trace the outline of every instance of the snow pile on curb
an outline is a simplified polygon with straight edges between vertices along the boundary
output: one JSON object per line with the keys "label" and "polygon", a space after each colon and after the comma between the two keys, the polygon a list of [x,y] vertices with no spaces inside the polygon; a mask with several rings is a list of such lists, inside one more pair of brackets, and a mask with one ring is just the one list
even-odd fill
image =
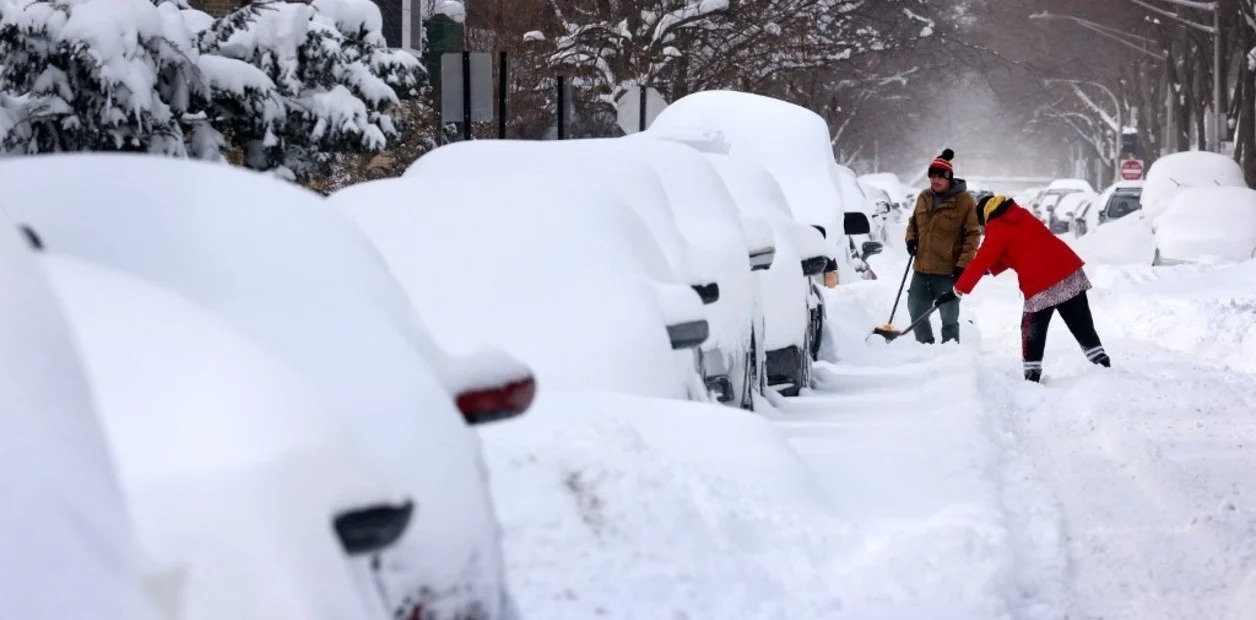
{"label": "snow pile on curb", "polygon": [[1107,284],[1110,288],[1099,293],[1101,308],[1108,314],[1121,317],[1119,321],[1101,324],[1101,332],[1145,341],[1192,356],[1200,363],[1225,367],[1246,372],[1256,372],[1256,331],[1251,328],[1256,309],[1256,260],[1213,269],[1197,265],[1099,273],[1096,285]]}
{"label": "snow pile on curb", "polygon": [[551,618],[629,617],[634,618],[710,617],[714,618],[831,617],[837,604],[822,567],[843,555],[836,552],[845,528],[830,515],[806,468],[765,419],[725,407],[609,394],[565,394],[544,392],[532,410],[516,420],[483,429],[482,435],[497,511],[503,526],[508,575],[524,617]]}

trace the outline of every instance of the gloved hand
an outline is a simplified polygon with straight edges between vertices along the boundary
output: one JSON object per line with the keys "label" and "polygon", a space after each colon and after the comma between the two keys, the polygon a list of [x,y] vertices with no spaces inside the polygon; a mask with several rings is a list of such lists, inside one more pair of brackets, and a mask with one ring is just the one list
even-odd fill
{"label": "gloved hand", "polygon": [[953,271],[953,277],[957,282],[963,274],[965,270],[963,267],[957,267]]}
{"label": "gloved hand", "polygon": [[909,255],[914,256],[917,254],[918,244],[917,240],[907,240],[906,243],[906,248]]}
{"label": "gloved hand", "polygon": [[953,301],[957,301],[959,297],[954,290],[941,293],[934,301],[934,305],[939,306]]}

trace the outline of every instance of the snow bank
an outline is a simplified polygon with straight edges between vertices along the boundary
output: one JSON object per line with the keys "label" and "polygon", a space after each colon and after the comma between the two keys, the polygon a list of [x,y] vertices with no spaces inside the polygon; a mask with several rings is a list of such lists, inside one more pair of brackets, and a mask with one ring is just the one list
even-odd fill
{"label": "snow bank", "polygon": [[1148,170],[1141,199],[1146,216],[1153,222],[1168,209],[1174,195],[1186,187],[1218,186],[1247,187],[1241,168],[1231,158],[1217,153],[1201,151],[1189,151],[1170,154],[1155,161]]}
{"label": "snow bank", "polygon": [[546,391],[526,416],[482,430],[497,510],[504,529],[508,573],[523,616],[551,619],[701,617],[705,618],[830,617],[842,606],[829,585],[835,574],[824,568],[846,557],[839,546],[845,527],[828,515],[809,471],[765,419],[723,407],[613,395],[561,394]]}
{"label": "snow bank", "polygon": [[1136,269],[1126,268],[1105,268],[1095,270],[1096,297],[1091,304],[1120,319],[1101,325],[1101,334],[1138,339],[1186,354],[1200,364],[1222,367],[1249,373],[1256,372],[1256,330],[1251,329],[1252,318],[1256,310],[1256,260],[1222,266],[1190,265]]}
{"label": "snow bank", "polygon": [[1202,261],[1243,261],[1256,257],[1256,191],[1245,187],[1197,187],[1184,189],[1173,196],[1168,207],[1156,221],[1156,240],[1162,259]]}
{"label": "snow bank", "polygon": [[1146,218],[1140,213],[1133,213],[1122,218],[1108,222],[1080,238],[1070,240],[1069,243],[1085,262],[1093,264],[1134,265],[1151,265],[1154,259],[1156,250],[1156,239]]}

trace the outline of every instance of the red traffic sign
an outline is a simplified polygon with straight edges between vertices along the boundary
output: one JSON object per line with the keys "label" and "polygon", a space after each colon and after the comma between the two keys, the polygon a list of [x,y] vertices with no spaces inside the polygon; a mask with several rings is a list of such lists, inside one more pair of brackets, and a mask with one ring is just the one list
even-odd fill
{"label": "red traffic sign", "polygon": [[1144,166],[1142,160],[1131,159],[1122,161],[1120,167],[1120,175],[1122,180],[1132,181],[1142,179],[1144,171]]}

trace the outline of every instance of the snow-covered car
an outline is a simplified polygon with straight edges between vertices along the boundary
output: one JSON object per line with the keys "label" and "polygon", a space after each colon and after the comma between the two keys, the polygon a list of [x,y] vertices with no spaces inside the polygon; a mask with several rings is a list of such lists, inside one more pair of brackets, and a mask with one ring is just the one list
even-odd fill
{"label": "snow-covered car", "polygon": [[1241,167],[1232,159],[1222,154],[1202,151],[1188,151],[1166,155],[1154,161],[1148,169],[1141,198],[1144,213],[1154,227],[1159,216],[1167,211],[1175,195],[1186,188],[1199,187],[1247,187]]}
{"label": "snow-covered car", "polygon": [[1064,226],[1062,231],[1059,226],[1053,226],[1052,222],[1056,221],[1055,209],[1065,196],[1079,192],[1093,195],[1094,191],[1087,181],[1079,179],[1058,179],[1051,182],[1040,197],[1034,210],[1035,214],[1040,220],[1054,231],[1063,232],[1067,230],[1067,222]]}
{"label": "snow-covered car", "polygon": [[[651,167],[632,155],[619,152],[613,140],[534,141],[530,140],[497,140],[466,144],[454,143],[432,151],[415,161],[402,176],[438,174],[440,170],[461,175],[466,167],[487,159],[509,163],[504,172],[524,171],[538,175],[588,178],[595,177],[606,183],[614,197],[625,202],[651,231],[655,241],[677,276],[694,288],[707,304],[713,303],[719,299],[719,290],[709,256],[680,233],[668,197],[658,176]],[[481,167],[481,173],[487,175],[497,172]]]}
{"label": "snow-covered car", "polygon": [[1144,181],[1121,181],[1106,189],[1096,201],[1099,206],[1096,225],[1102,224],[1119,219],[1142,209],[1141,198]]}
{"label": "snow-covered car", "polygon": [[879,230],[871,224],[876,220],[876,204],[864,191],[859,182],[856,174],[846,166],[836,165],[837,179],[843,205],[846,213],[862,213],[870,226],[866,233],[847,233],[846,240],[850,260],[862,279],[876,279],[876,274],[864,259],[882,250],[882,240],[873,238]]}
{"label": "snow-covered car", "polygon": [[[704,218],[682,217],[680,212],[694,210],[676,202],[683,199],[711,208],[711,199],[693,196],[688,190],[683,170],[694,165],[693,157],[706,169],[695,172],[695,183],[719,177],[699,155],[680,145],[646,141],[637,148],[626,148],[626,142],[617,138],[544,142],[499,140],[473,144],[451,144],[427,153],[410,165],[404,176],[465,175],[471,168],[488,175],[483,161],[498,162],[504,171],[519,171],[559,180],[574,176],[604,179],[607,192],[621,199],[640,216],[667,257],[677,277],[694,288],[706,304],[710,335],[693,361],[709,392],[723,402],[752,407],[752,392],[759,381],[746,378],[762,376],[762,355],[750,356],[751,351],[762,351],[762,346],[750,346],[751,322],[761,323],[750,269],[765,267],[764,258],[770,259],[771,229],[757,243],[755,257],[743,238],[736,250],[723,243],[728,236],[712,238],[704,229]],[[658,163],[665,155],[651,156],[642,149],[661,149],[672,157],[679,155],[688,162],[677,168]],[[716,191],[728,195],[721,183]],[[726,207],[736,214],[736,207],[730,204]]]}
{"label": "snow-covered car", "polygon": [[380,472],[373,469],[317,387],[258,345],[187,299],[119,271],[62,255],[51,255],[44,263],[81,345],[82,355],[145,558],[168,576],[153,590],[166,617],[190,620],[293,618],[326,619],[383,619],[392,615],[358,558],[368,558],[395,543],[407,529],[414,506],[410,499],[388,489]]}
{"label": "snow-covered car", "polygon": [[477,438],[468,425],[518,414],[527,406],[535,389],[528,368],[500,353],[486,352],[470,359],[454,358],[439,349],[373,247],[352,221],[326,204],[320,196],[278,179],[225,165],[138,155],[94,154],[0,160],[0,182],[5,186],[7,209],[41,234],[46,250],[114,268],[189,298],[255,341],[324,390],[331,406],[388,484],[413,498],[416,508],[404,536],[379,559],[380,577],[393,614],[406,616],[421,608],[426,617],[509,617],[513,612],[501,559],[498,528],[486,486]]}
{"label": "snow-covered car", "polygon": [[1123,180],[1110,185],[1097,197],[1086,204],[1073,215],[1070,229],[1077,236],[1083,236],[1094,231],[1102,224],[1125,216],[1141,209],[1140,197],[1143,185],[1142,180],[1128,181]]}
{"label": "snow-covered car", "polygon": [[827,263],[823,238],[816,229],[794,220],[782,190],[769,171],[761,165],[746,159],[722,154],[706,154],[732,195],[742,214],[764,218],[772,226],[775,236],[776,255],[770,269],[758,272],[759,285],[763,300],[766,382],[787,396],[796,396],[803,387],[809,389],[813,359],[819,348],[824,312],[822,296],[811,276],[821,273]]}
{"label": "snow-covered car", "polygon": [[1069,232],[1075,215],[1085,208],[1088,204],[1097,197],[1093,194],[1081,191],[1065,194],[1050,211],[1047,225],[1053,234],[1063,234]]}
{"label": "snow-covered car", "polygon": [[815,227],[825,236],[831,262],[822,278],[827,287],[859,279],[846,236],[868,234],[871,226],[867,216],[857,210],[845,211],[838,182],[837,164],[834,160],[828,125],[821,116],[803,107],[774,98],[734,91],[706,91],[683,96],[663,110],[650,127],[649,132],[708,132],[719,135],[722,147],[703,148],[708,152],[722,152],[756,161],[769,169],[784,191],[796,220]]}
{"label": "snow-covered car", "polygon": [[1245,187],[1213,187],[1189,187],[1175,193],[1167,208],[1156,221],[1155,230],[1156,248],[1155,264],[1168,264],[1180,262],[1214,262],[1245,261],[1256,257],[1256,190]]}
{"label": "snow-covered car", "polygon": [[858,179],[865,187],[865,192],[867,187],[877,188],[886,194],[890,199],[892,208],[896,210],[903,210],[911,208],[914,204],[914,196],[919,193],[908,189],[895,173],[881,172],[862,175]]}
{"label": "snow-covered car", "polygon": [[742,216],[718,173],[701,152],[651,131],[611,140],[614,148],[633,155],[651,166],[662,182],[681,232],[711,257],[720,288],[720,299],[708,307],[711,337],[701,348],[702,373],[719,401],[753,409],[753,393],[760,388],[764,374],[762,302],[753,271],[768,269],[774,260],[774,237],[771,227],[760,218]]}
{"label": "snow-covered car", "polygon": [[[697,347],[706,339],[708,329],[701,300],[691,288],[678,282],[646,226],[607,186],[592,179],[568,179],[508,169],[492,158],[493,147],[468,142],[466,167],[460,175],[445,167],[438,172],[356,184],[334,193],[328,201],[349,215],[374,243],[443,347],[453,352],[474,350],[492,341],[532,366],[545,389],[607,391],[683,399],[698,378],[691,368],[678,368],[672,351]],[[562,195],[555,200],[555,187],[562,185]]]}
{"label": "snow-covered car", "polygon": [[5,297],[0,309],[0,387],[0,506],[0,618],[67,618],[84,615],[110,619],[156,620],[158,598],[164,578],[137,562],[142,559],[128,509],[116,475],[114,457],[101,426],[76,341],[58,299],[25,239],[8,218],[0,215],[0,289]]}

